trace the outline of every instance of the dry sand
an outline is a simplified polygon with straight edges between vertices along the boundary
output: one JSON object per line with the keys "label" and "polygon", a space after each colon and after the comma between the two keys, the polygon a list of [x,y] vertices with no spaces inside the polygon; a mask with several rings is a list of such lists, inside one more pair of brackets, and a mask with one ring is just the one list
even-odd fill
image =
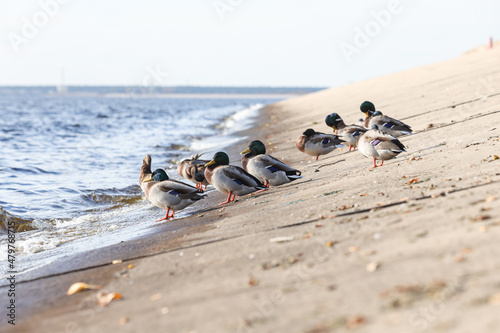
{"label": "dry sand", "polygon": [[[22,332],[238,332],[500,332],[500,162],[493,155],[500,155],[500,49],[470,53],[451,60],[292,99],[270,106],[263,112],[261,123],[246,135],[265,142],[270,153],[303,171],[303,179],[258,195],[243,198],[222,208],[211,206],[225,199],[223,194],[212,192],[199,209],[206,209],[188,218],[157,224],[151,238],[121,244],[117,247],[69,262],[61,271],[102,263],[102,266],[19,284],[20,302],[24,302],[15,331]],[[382,112],[410,124],[417,133],[400,139],[409,151],[369,172],[372,161],[357,152],[337,151],[313,161],[295,148],[294,141],[307,127],[330,133],[323,120],[331,112],[338,112],[348,124],[363,116],[358,107],[365,100],[371,100]],[[103,284],[106,291],[121,293],[124,297],[101,309],[95,302],[97,291],[88,291],[72,296],[64,295],[70,284],[77,281]],[[232,150],[232,163],[239,163],[237,152],[246,148],[246,140]],[[125,259],[123,264],[109,265],[110,259]],[[179,232],[170,234],[165,225],[175,226]],[[270,242],[277,237],[287,237],[287,242]]]}

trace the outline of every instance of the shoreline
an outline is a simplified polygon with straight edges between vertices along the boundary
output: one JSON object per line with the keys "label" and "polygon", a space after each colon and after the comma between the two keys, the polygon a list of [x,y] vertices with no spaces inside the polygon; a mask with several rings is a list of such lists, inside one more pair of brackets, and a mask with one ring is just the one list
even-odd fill
{"label": "shoreline", "polygon": [[[499,325],[495,298],[499,291],[497,287],[500,223],[498,160],[493,157],[499,153],[500,124],[497,105],[500,100],[498,49],[453,59],[276,103],[262,110],[254,128],[238,134],[263,141],[271,154],[302,171],[304,178],[222,207],[214,205],[225,196],[211,191],[200,210],[189,217],[156,225],[154,236],[121,244],[99,254],[107,265],[19,285],[20,299],[40,300],[36,311],[26,309],[29,319],[19,312],[20,330],[39,329],[61,332],[67,323],[91,332],[120,329],[127,332],[148,331],[167,326],[173,331],[254,332],[269,331],[325,332],[350,330],[396,332],[476,330],[486,332]],[[337,112],[350,124],[360,117],[359,104],[364,100],[371,100],[386,114],[404,120],[416,130],[415,134],[401,139],[409,151],[369,172],[370,161],[356,152],[337,151],[313,161],[294,147],[295,138],[309,127],[325,132],[330,132],[323,122],[326,113]],[[88,283],[104,284],[106,290],[123,293],[124,298],[100,309],[95,303],[95,290],[69,297],[64,294],[71,283],[83,280]],[[108,262],[139,253],[145,253],[115,266]],[[228,152],[235,157],[247,143],[241,141]],[[165,232],[169,226],[180,227],[175,236]],[[272,242],[277,237],[288,237],[285,243]],[[445,310],[436,311],[436,299]],[[85,257],[73,267],[81,267]],[[125,269],[130,262],[135,268]]]}

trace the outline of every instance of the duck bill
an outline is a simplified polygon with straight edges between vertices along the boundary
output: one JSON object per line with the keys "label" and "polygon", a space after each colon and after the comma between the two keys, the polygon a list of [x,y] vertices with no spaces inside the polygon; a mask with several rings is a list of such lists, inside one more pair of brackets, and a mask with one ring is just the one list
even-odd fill
{"label": "duck bill", "polygon": [[204,167],[207,167],[215,164],[216,163],[213,159],[204,165],[206,166]]}
{"label": "duck bill", "polygon": [[142,181],[144,182],[148,182],[153,181],[153,180],[152,176],[148,176],[147,178]]}
{"label": "duck bill", "polygon": [[240,154],[243,155],[251,152],[250,148],[247,148],[247,149],[241,152]]}

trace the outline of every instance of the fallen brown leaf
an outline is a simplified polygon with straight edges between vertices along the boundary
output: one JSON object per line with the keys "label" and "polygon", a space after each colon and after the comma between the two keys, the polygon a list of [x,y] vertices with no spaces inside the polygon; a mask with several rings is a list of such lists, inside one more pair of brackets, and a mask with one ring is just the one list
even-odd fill
{"label": "fallen brown leaf", "polygon": [[347,318],[346,327],[349,329],[354,329],[358,327],[366,322],[366,318],[362,316],[358,315]]}
{"label": "fallen brown leaf", "polygon": [[76,293],[81,291],[90,289],[97,290],[102,288],[102,286],[98,285],[90,285],[82,282],[78,282],[73,284],[69,287],[69,288],[66,294],[68,295],[72,295]]}
{"label": "fallen brown leaf", "polygon": [[255,286],[258,285],[259,281],[257,278],[252,276],[249,280],[248,284],[251,286]]}
{"label": "fallen brown leaf", "polygon": [[404,184],[406,185],[410,185],[417,182],[419,179],[420,178],[414,178],[410,179],[407,183]]}
{"label": "fallen brown leaf", "polygon": [[97,302],[99,306],[104,307],[110,303],[111,301],[121,299],[123,298],[122,294],[118,293],[110,293],[100,292],[96,295],[97,299]]}
{"label": "fallen brown leaf", "polygon": [[475,217],[471,217],[468,219],[472,222],[474,222],[486,220],[491,218],[491,216],[487,214],[482,214],[484,215],[480,215]]}

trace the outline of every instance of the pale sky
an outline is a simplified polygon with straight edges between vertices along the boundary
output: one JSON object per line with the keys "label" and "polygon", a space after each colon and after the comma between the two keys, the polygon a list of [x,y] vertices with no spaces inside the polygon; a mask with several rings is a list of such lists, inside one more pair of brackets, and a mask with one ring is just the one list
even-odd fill
{"label": "pale sky", "polygon": [[[66,85],[134,85],[149,84],[154,72],[160,85],[201,85],[216,86],[231,85],[258,86],[337,86],[458,56],[470,49],[487,43],[489,36],[500,38],[500,0],[383,0],[340,1],[336,0],[70,0],[0,0],[0,85],[55,85],[60,82],[61,67],[65,70]],[[361,36],[367,32],[372,36]]]}

